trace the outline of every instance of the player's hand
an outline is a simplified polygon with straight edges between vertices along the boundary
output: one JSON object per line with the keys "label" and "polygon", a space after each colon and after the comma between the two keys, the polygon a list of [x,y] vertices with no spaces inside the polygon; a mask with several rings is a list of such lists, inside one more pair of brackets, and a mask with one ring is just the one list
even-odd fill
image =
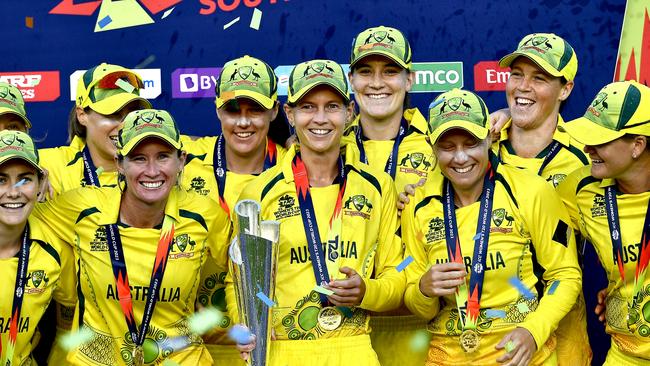
{"label": "player's hand", "polygon": [[45,202],[48,198],[51,199],[54,197],[54,193],[55,193],[49,181],[49,173],[47,169],[43,169],[43,183],[42,181],[38,194],[37,192],[38,202]]}
{"label": "player's hand", "polygon": [[519,327],[506,335],[495,347],[498,350],[505,349],[508,342],[512,340],[513,349],[497,359],[497,362],[503,363],[507,366],[523,366],[528,365],[537,349],[537,348],[534,338],[528,330],[524,328]]}
{"label": "player's hand", "polygon": [[490,117],[490,133],[492,142],[497,142],[500,138],[501,131],[506,123],[510,119],[511,115],[509,109],[510,108],[504,108],[494,112],[490,114],[489,119]]}
{"label": "player's hand", "polygon": [[428,297],[439,297],[454,294],[459,285],[464,284],[467,273],[463,264],[452,262],[446,263],[433,265],[428,271],[424,273],[420,279],[419,286],[421,292]]}
{"label": "player's hand", "polygon": [[366,289],[365,283],[359,274],[352,268],[345,266],[339,269],[340,272],[346,275],[346,279],[333,280],[325,287],[335,292],[333,295],[328,296],[329,301],[336,306],[356,306],[360,305],[365,295]]}
{"label": "player's hand", "polygon": [[413,184],[408,184],[404,186],[404,191],[399,193],[398,200],[397,199],[398,216],[401,216],[401,212],[404,208],[406,204],[410,202],[409,196],[414,196],[416,188],[424,185],[426,181],[426,178],[421,178],[417,183]]}
{"label": "player's hand", "polygon": [[605,289],[600,290],[597,295],[597,304],[595,308],[595,313],[598,317],[598,320],[603,323],[607,322],[606,321],[606,300],[608,293],[608,292],[607,288],[603,288]]}

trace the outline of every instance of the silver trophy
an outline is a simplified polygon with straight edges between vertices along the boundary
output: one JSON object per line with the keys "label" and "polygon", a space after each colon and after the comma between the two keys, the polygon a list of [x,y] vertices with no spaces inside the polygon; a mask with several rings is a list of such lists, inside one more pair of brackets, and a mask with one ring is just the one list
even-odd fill
{"label": "silver trophy", "polygon": [[235,228],[237,236],[232,242],[229,249],[230,263],[230,269],[232,274],[240,320],[256,335],[257,343],[247,364],[257,366],[267,365],[272,324],[271,324],[270,307],[256,295],[261,292],[270,299],[274,299],[280,223],[276,221],[266,221],[260,222],[260,204],[252,200],[242,200],[237,203],[234,210],[235,214]]}

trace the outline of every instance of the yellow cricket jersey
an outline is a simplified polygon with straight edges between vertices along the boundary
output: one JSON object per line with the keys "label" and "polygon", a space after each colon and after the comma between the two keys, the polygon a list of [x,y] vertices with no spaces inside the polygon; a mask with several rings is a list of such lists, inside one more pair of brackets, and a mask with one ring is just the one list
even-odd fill
{"label": "yellow cricket jersey", "polygon": [[[74,328],[82,324],[93,332],[92,339],[72,352],[67,359],[77,364],[98,365],[132,364],[131,354],[134,348],[119,301],[111,264],[105,226],[118,222],[121,193],[119,188],[86,187],[64,193],[53,201],[37,205],[34,213],[47,221],[66,242],[73,243],[78,270],[79,299],[75,313],[76,320]],[[204,348],[200,337],[191,334],[186,318],[194,313],[201,268],[209,255],[224,266],[227,259],[226,254],[230,223],[226,215],[211,199],[176,188],[171,191],[164,213],[175,219],[175,232],[157,303],[144,343],[145,363],[157,363],[168,357],[180,364],[199,364],[204,356],[210,358]],[[131,227],[118,223],[133,301],[134,316],[139,327],[141,323],[161,228],[144,229]]]}
{"label": "yellow cricket jersey", "polygon": [[[436,163],[429,144],[425,139],[428,134],[428,123],[426,119],[417,108],[405,110],[403,117],[410,124],[407,134],[402,141],[399,147],[396,164],[395,185],[397,191],[402,192],[406,184],[415,184],[421,179],[427,177],[428,173],[435,169]],[[394,146],[394,140],[370,140],[364,139],[363,144],[369,165],[376,170],[384,171],[387,162]],[[354,150],[357,157],[359,156],[355,138],[360,121],[360,115],[346,128],[342,143],[354,146]]]}
{"label": "yellow cricket jersey", "polygon": [[[547,164],[539,175],[549,182],[555,187],[570,173],[590,163],[588,156],[582,150],[584,146],[575,140],[566,132],[556,128],[553,136],[553,140],[559,142],[561,147],[556,156]],[[501,131],[501,136],[499,141],[494,143],[492,147],[493,151],[499,156],[501,162],[521,168],[526,169],[537,174],[542,165],[544,160],[550,149],[550,145],[533,158],[525,158],[517,156],[509,141],[509,130],[512,120],[509,120]],[[565,124],[561,116],[558,116],[558,126],[560,127]]]}
{"label": "yellow cricket jersey", "polygon": [[[477,330],[486,341],[480,344],[480,349],[492,349],[501,338],[517,327],[523,327],[531,333],[539,350],[544,348],[544,355],[534,357],[551,357],[554,349],[554,330],[561,319],[571,309],[581,288],[581,277],[573,233],[569,224],[569,217],[558,196],[550,185],[530,172],[502,164],[498,164],[484,280]],[[462,330],[462,322],[459,318],[455,297],[430,298],[421,293],[419,286],[420,278],[431,266],[448,261],[442,197],[443,179],[441,173],[435,172],[402,212],[402,234],[408,256],[413,256],[414,262],[406,268],[407,288],[405,295],[405,303],[413,313],[430,320],[429,329],[433,334],[432,348],[438,336],[445,341],[453,337],[458,348],[446,350],[449,364],[468,362],[475,354],[465,354],[457,342]],[[455,210],[462,253],[467,273],[471,272],[480,201]],[[537,296],[529,301],[514,287],[508,284],[511,277],[516,277]],[[488,316],[488,310],[505,311],[505,317]],[[552,295],[545,291],[553,281],[560,281]],[[493,363],[496,358],[473,360]]]}
{"label": "yellow cricket jersey", "polygon": [[[276,220],[280,222],[280,239],[274,302],[278,305],[272,308],[273,327],[278,340],[307,340],[362,335],[370,332],[368,311],[387,311],[399,306],[404,291],[405,277],[395,269],[402,259],[402,248],[398,231],[395,189],[388,175],[359,162],[346,152],[345,163],[349,169],[343,202],[340,241],[330,240],[322,245],[327,262],[338,268],[345,266],[352,268],[364,279],[366,290],[362,303],[347,314],[339,328],[329,332],[318,325],[317,316],[322,307],[318,293],[313,290],[316,283],[301,215],[291,166],[297,147],[293,146],[281,162],[250,182],[242,192],[240,199],[252,199],[262,203],[261,220]],[[327,240],[330,220],[339,190],[338,183],[328,186],[310,188],[321,240]],[[232,284],[227,277],[228,284],[227,295],[229,304],[236,304]],[[330,270],[330,277],[345,278],[343,274]]]}
{"label": "yellow cricket jersey", "polygon": [[[608,293],[606,301],[606,329],[622,353],[650,360],[650,278],[646,277],[641,297],[640,305],[629,315],[628,304],[632,299],[636,267],[640,252],[640,241],[650,194],[650,191],[637,194],[616,194],[620,226],[620,233],[623,246],[623,260],[626,279],[626,284],[622,281],[618,268],[614,261],[614,252],[606,210],[605,195],[605,187],[616,184],[612,179],[599,180],[592,177],[590,172],[591,166],[586,166],[569,175],[557,189],[570,213],[574,227],[593,244],[608,277]],[[637,319],[637,330],[633,333],[627,328],[627,315]]]}
{"label": "yellow cricket jersey", "polygon": [[[74,262],[72,251],[70,247],[61,242],[49,228],[40,220],[32,216],[28,219],[30,230],[30,252],[27,273],[28,279],[25,286],[20,318],[18,322],[18,332],[17,341],[12,361],[13,365],[29,364],[28,360],[33,349],[37,345],[32,343],[36,327],[47,308],[52,298],[62,305],[74,307],[76,303],[76,284]],[[9,331],[17,270],[20,253],[11,258],[0,259],[0,276],[4,284],[0,287],[0,336],[4,350],[0,356],[0,360],[5,360],[9,338]]]}

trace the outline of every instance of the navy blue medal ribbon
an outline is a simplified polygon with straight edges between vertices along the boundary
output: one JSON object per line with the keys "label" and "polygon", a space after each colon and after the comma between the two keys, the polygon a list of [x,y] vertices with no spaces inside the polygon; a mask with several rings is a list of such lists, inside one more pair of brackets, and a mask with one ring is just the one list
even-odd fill
{"label": "navy blue medal ribbon", "polygon": [[86,186],[95,186],[99,187],[100,185],[99,179],[93,162],[87,145],[86,145],[82,151],[83,171],[83,176],[84,182]]}
{"label": "navy blue medal ribbon", "polygon": [[[409,127],[406,121],[402,119],[400,124],[400,128],[397,135],[393,146],[392,151],[386,163],[384,170],[387,173],[394,179],[396,174],[396,170],[399,147],[401,143],[406,135]],[[362,137],[363,133],[361,123],[359,122],[355,137],[357,146],[360,154],[360,161],[366,164],[369,164],[368,161],[363,144]]]}

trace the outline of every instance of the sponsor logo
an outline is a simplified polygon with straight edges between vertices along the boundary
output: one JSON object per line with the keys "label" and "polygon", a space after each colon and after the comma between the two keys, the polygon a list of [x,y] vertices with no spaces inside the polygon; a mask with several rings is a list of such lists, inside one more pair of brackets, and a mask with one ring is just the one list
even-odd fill
{"label": "sponsor logo", "polygon": [[0,81],[6,82],[15,86],[20,90],[23,97],[26,102],[48,101],[53,101],[59,98],[60,94],[60,75],[59,71],[34,71],[32,72],[20,72],[0,73]]}
{"label": "sponsor logo", "polygon": [[370,214],[373,208],[371,202],[363,195],[355,195],[350,197],[345,201],[343,209],[344,215],[353,216],[360,216],[367,220],[370,218]]}
{"label": "sponsor logo", "polygon": [[213,98],[216,96],[215,91],[216,84],[222,68],[178,68],[172,74],[172,98]]}
{"label": "sponsor logo", "polygon": [[99,226],[96,231],[93,239],[90,243],[90,252],[103,251],[108,251],[108,247],[107,240],[106,231],[104,226]]}
{"label": "sponsor logo", "polygon": [[474,65],[474,91],[504,91],[506,88],[506,84],[510,74],[510,68],[503,68],[499,66],[498,61],[482,61]]}
{"label": "sponsor logo", "polygon": [[275,219],[278,220],[294,216],[300,215],[300,208],[296,204],[296,199],[288,194],[285,194],[279,198],[278,203],[278,209],[274,213]]}
{"label": "sponsor logo", "polygon": [[597,193],[594,197],[592,206],[591,211],[592,218],[606,216],[606,207],[604,195],[598,194]]}
{"label": "sponsor logo", "polygon": [[430,243],[437,241],[445,239],[444,220],[438,217],[434,217],[429,221],[428,230],[426,236],[426,240],[427,244],[432,244]]}
{"label": "sponsor logo", "polygon": [[[140,96],[148,100],[154,99],[160,95],[162,91],[161,86],[161,69],[135,69],[134,71],[142,77],[144,88],[140,90]],[[77,83],[78,80],[86,70],[77,70],[70,75],[70,100],[74,101],[76,97]]]}
{"label": "sponsor logo", "polygon": [[[507,210],[503,208],[499,208],[492,211],[492,222],[498,227],[491,227],[490,232],[512,233],[512,225],[514,221],[514,217],[508,214]],[[504,223],[504,219],[506,222],[505,227],[501,227]]]}

